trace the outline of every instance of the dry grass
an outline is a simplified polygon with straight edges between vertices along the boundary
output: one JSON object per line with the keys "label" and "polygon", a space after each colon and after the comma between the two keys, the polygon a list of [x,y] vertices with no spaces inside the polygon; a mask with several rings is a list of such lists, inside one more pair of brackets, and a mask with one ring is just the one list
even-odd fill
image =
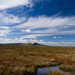
{"label": "dry grass", "polygon": [[54,71],[48,74],[51,75],[70,75],[70,74],[62,72]]}
{"label": "dry grass", "polygon": [[0,45],[0,75],[10,75],[8,74],[17,75],[25,75],[23,74],[28,75],[34,75],[36,71],[37,67],[41,67],[48,66],[58,65],[62,63],[63,63],[60,68],[67,71],[75,71],[75,47],[57,47],[41,46],[30,46],[26,45],[28,46],[24,45]]}
{"label": "dry grass", "polygon": [[75,71],[75,63],[65,63],[59,67],[61,68],[61,69],[65,71]]}

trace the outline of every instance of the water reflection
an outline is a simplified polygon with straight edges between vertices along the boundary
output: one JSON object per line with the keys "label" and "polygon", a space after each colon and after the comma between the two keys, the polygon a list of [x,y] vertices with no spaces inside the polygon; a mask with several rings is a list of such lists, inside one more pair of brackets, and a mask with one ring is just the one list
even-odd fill
{"label": "water reflection", "polygon": [[[35,75],[48,75],[48,74],[53,71],[57,71],[64,72],[58,67],[60,66],[54,66],[50,67],[40,68],[37,69],[37,74]],[[73,73],[71,72],[65,72],[68,73]]]}

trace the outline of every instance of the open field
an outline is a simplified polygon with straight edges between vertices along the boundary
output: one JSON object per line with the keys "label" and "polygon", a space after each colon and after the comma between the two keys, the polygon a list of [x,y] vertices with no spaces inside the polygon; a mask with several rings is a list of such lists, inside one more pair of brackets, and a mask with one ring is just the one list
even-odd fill
{"label": "open field", "polygon": [[[12,75],[10,74],[15,75],[36,75],[36,71],[38,67],[50,66],[62,64],[61,63],[63,64],[60,66],[60,70],[61,69],[65,71],[74,71],[75,73],[75,47],[52,47],[39,45],[35,46],[31,45],[0,45],[0,75]],[[63,74],[66,75],[68,74]]]}

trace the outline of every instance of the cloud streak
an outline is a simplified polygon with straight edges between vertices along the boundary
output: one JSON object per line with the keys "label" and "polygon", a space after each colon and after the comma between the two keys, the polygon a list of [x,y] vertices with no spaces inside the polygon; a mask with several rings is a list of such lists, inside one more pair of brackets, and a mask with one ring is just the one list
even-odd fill
{"label": "cloud streak", "polygon": [[12,15],[14,14],[10,14],[6,13],[6,11],[5,11],[1,13],[0,14],[0,25],[7,25],[20,23],[24,21],[25,21],[26,18],[24,17],[20,17],[22,18]]}
{"label": "cloud streak", "polygon": [[8,9],[9,8],[13,8],[19,6],[24,6],[22,5],[29,7],[27,6],[31,7],[32,5],[31,1],[29,0],[0,0],[0,10]]}
{"label": "cloud streak", "polygon": [[75,17],[53,17],[55,16],[51,17],[42,16],[40,17],[34,17],[36,18],[30,17],[27,22],[24,23],[13,27],[13,28],[20,29],[24,31],[27,31],[25,30],[30,29],[31,30],[30,34],[31,32],[30,37],[32,33],[33,36],[35,33],[35,37],[38,33],[41,37],[44,33],[44,36],[49,36],[56,35],[60,35],[71,34],[69,35],[74,34],[75,34],[75,30],[68,30],[68,27],[69,29],[72,25],[74,28],[75,24],[75,20],[74,22],[75,18]]}
{"label": "cloud streak", "polygon": [[35,17],[30,17],[27,22],[26,22],[23,24],[16,26],[16,28],[28,28],[32,29],[41,28],[45,28],[50,27],[54,28],[58,26],[61,26],[59,27],[63,26],[68,25],[66,26],[75,25],[75,20],[74,22],[75,18],[75,17],[52,17],[40,16],[42,17],[37,17],[33,18]]}
{"label": "cloud streak", "polygon": [[6,29],[2,29],[1,31],[0,29],[0,36],[7,36],[5,35],[9,34],[10,30]]}

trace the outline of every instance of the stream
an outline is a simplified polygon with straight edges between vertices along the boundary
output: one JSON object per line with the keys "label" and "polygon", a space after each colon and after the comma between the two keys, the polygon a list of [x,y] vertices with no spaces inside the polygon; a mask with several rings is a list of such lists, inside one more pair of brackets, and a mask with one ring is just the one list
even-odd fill
{"label": "stream", "polygon": [[[38,68],[37,71],[36,75],[48,75],[50,72],[55,71],[63,72],[64,71],[59,68],[60,66],[61,65],[57,66],[53,66],[41,68]],[[64,72],[70,74],[74,73],[72,72]]]}

